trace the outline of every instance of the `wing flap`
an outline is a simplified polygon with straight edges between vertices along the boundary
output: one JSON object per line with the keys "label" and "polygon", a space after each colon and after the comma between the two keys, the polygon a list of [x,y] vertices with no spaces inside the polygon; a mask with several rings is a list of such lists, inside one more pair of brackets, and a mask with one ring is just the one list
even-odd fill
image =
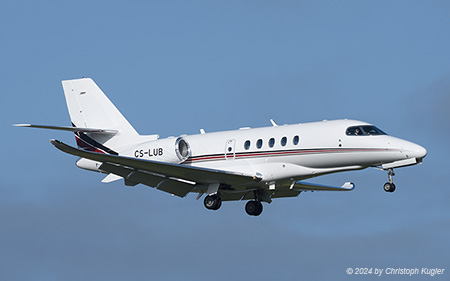
{"label": "wing flap", "polygon": [[295,197],[299,196],[299,194],[303,191],[297,190],[276,190],[271,196],[271,198],[282,198],[291,197]]}
{"label": "wing flap", "polygon": [[[221,190],[221,197],[222,201],[229,201],[250,200],[255,200],[254,192],[259,189],[248,189],[246,190],[233,191],[225,190]],[[303,191],[301,190],[280,189],[282,190],[264,190],[267,194],[268,198],[266,199],[260,198],[262,201],[267,202],[271,201],[271,199],[276,198],[297,197]]]}
{"label": "wing flap", "polygon": [[141,183],[154,188],[176,195],[180,197],[184,197],[188,193],[194,188],[194,184],[191,184],[175,179],[164,178],[163,176],[154,175],[146,172],[138,171],[128,168],[122,167],[114,164],[104,163],[98,168],[100,169],[122,177],[125,181],[125,185],[129,186],[133,186],[139,183]]}
{"label": "wing flap", "polygon": [[156,188],[158,189],[172,194],[181,197],[183,197],[187,194],[193,189],[194,185],[186,183],[181,181],[169,179],[164,179]]}
{"label": "wing flap", "polygon": [[248,191],[231,192],[227,191],[221,191],[221,197],[222,201],[237,201],[242,200],[243,196],[247,194]]}
{"label": "wing flap", "polygon": [[141,183],[151,187],[156,187],[164,178],[164,177],[153,175],[117,165],[107,163],[103,163],[99,168],[99,169],[121,176],[125,180],[125,185],[129,186],[133,186],[139,183]]}

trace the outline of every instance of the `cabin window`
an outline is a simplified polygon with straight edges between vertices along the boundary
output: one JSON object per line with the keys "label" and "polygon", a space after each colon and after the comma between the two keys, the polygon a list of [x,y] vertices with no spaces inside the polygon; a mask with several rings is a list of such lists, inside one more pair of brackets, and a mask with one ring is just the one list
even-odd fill
{"label": "cabin window", "polygon": [[258,139],[257,143],[256,144],[258,149],[260,149],[261,148],[263,143],[262,139]]}
{"label": "cabin window", "polygon": [[346,135],[351,136],[358,136],[377,135],[386,135],[386,133],[376,127],[371,125],[366,125],[368,126],[355,126],[349,127],[346,131]]}
{"label": "cabin window", "polygon": [[246,140],[248,141],[245,141],[244,146],[245,150],[248,150],[250,148],[250,144],[251,144],[250,140]]}
{"label": "cabin window", "polygon": [[283,137],[281,140],[281,146],[286,146],[287,142],[287,137]]}
{"label": "cabin window", "polygon": [[274,138],[270,138],[268,144],[270,145],[268,146],[272,148],[273,146],[274,148],[275,140]]}
{"label": "cabin window", "polygon": [[299,141],[299,137],[297,134],[295,137],[294,135],[293,142],[294,145],[298,145]]}

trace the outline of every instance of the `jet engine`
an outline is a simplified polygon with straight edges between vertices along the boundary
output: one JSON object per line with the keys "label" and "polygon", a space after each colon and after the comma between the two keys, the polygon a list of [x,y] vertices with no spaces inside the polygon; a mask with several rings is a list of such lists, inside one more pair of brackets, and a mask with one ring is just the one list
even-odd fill
{"label": "jet engine", "polygon": [[122,155],[136,158],[141,159],[159,161],[163,162],[176,163],[178,164],[183,162],[189,158],[191,154],[190,146],[186,140],[182,136],[177,138],[172,138],[164,139],[142,143],[131,150],[124,153],[119,153]]}
{"label": "jet engine", "polygon": [[[124,156],[141,159],[180,164],[187,160],[190,157],[191,153],[190,147],[187,141],[181,137],[176,138],[170,138],[146,142],[138,145],[133,148],[120,153],[119,155]],[[77,166],[84,169],[98,172],[102,172],[99,168],[101,163],[96,161],[80,158],[76,163]]]}

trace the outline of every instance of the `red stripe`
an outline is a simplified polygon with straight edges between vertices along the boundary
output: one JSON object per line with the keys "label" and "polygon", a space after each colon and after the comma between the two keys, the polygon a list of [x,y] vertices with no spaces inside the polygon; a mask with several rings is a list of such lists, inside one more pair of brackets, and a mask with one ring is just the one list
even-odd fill
{"label": "red stripe", "polygon": [[[385,151],[388,149],[329,149],[325,150],[311,150],[289,151],[265,152],[258,153],[236,154],[234,158],[255,157],[267,156],[286,155],[304,154],[323,153],[328,153],[337,152],[342,153],[349,152],[372,151]],[[203,156],[193,157],[187,160],[187,162],[193,162],[211,160],[216,160],[220,159],[233,158],[233,155],[229,156],[229,152],[225,158],[225,155]]]}

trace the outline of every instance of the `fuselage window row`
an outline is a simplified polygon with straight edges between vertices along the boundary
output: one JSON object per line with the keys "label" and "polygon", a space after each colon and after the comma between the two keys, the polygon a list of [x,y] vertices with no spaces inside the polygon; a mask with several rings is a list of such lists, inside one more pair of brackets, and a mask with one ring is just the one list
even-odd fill
{"label": "fuselage window row", "polygon": [[[293,145],[298,145],[300,140],[299,136],[297,135],[295,135],[292,140]],[[268,146],[272,149],[275,145],[275,138],[270,138],[268,142]],[[263,141],[262,139],[258,139],[256,143],[256,145],[257,149],[261,149],[263,146]],[[246,140],[244,144],[244,148],[245,150],[249,150],[251,146],[251,142],[250,140]],[[287,144],[287,137],[285,136],[281,138],[280,143],[282,147],[286,146]]]}

